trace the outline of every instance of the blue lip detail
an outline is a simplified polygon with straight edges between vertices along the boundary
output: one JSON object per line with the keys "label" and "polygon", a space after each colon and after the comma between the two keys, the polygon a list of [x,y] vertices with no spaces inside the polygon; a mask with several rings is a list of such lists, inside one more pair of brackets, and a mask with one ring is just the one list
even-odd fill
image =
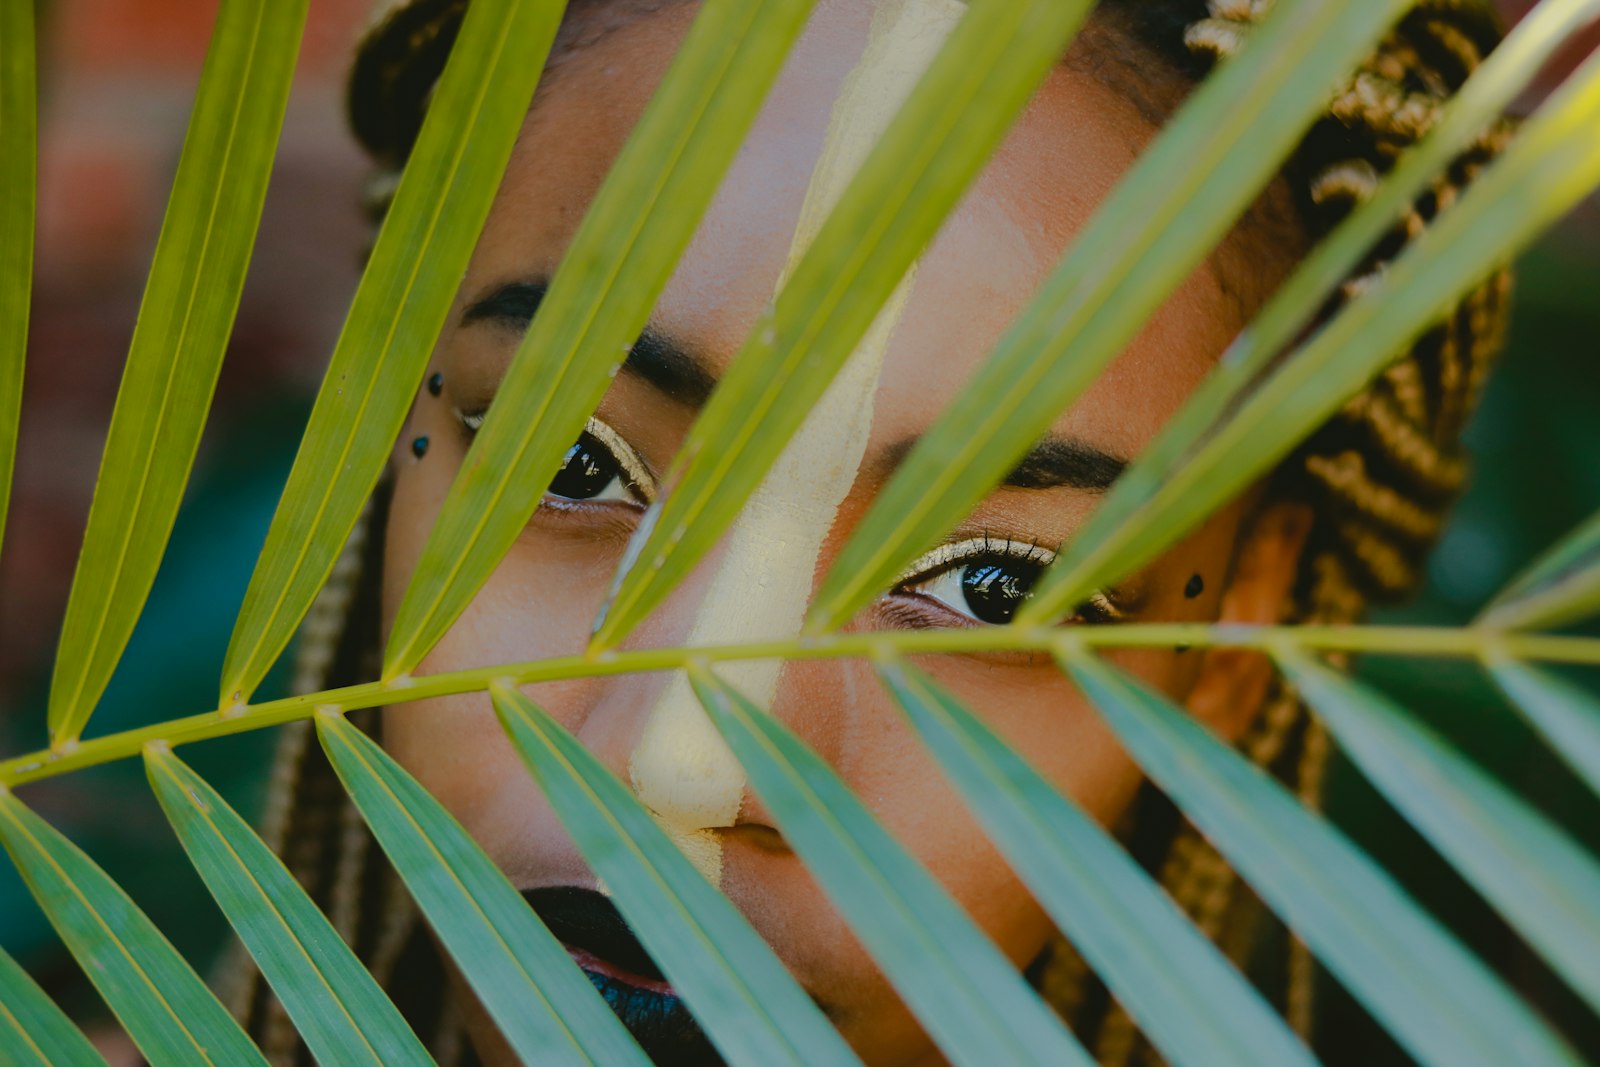
{"label": "blue lip detail", "polygon": [[[608,1005],[658,1067],[719,1067],[724,1063],[678,995],[640,988],[613,975],[584,971]],[[525,891],[524,896],[557,939],[642,978],[659,981],[663,976],[610,900],[596,891],[573,887],[558,887]]]}

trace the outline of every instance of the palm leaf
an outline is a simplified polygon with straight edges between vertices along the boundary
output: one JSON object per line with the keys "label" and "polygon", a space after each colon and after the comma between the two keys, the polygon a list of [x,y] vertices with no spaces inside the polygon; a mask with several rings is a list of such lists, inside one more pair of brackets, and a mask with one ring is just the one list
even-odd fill
{"label": "palm leaf", "polygon": [[1587,782],[1590,788],[1600,795],[1600,702],[1593,694],[1545,669],[1501,655],[1490,657],[1487,662],[1492,677],[1522,714],[1540,730],[1553,751]]}
{"label": "palm leaf", "polygon": [[1565,538],[1509,584],[1485,609],[1481,618],[1485,625],[1510,628],[1543,629],[1556,628],[1600,611],[1600,514],[1596,514]]}
{"label": "palm leaf", "polygon": [[261,1056],[217,1000],[151,922],[97,865],[12,795],[0,793],[0,839],[40,907],[152,1067],[173,1065],[266,1066]]}
{"label": "palm leaf", "polygon": [[1418,830],[1466,877],[1593,1008],[1600,1011],[1600,927],[1593,920],[1600,893],[1600,864],[1508,789],[1459,754],[1397,704],[1377,692],[1312,660],[1305,653],[1285,647],[1274,654],[1287,676],[1317,711],[1349,757]]}
{"label": "palm leaf", "polygon": [[[874,323],[883,307],[1088,14],[1083,0],[992,0],[973,4],[888,126],[872,139],[873,148],[786,280],[769,315],[756,324],[693,430],[665,480],[669,491],[641,527],[594,633],[595,647],[613,646],[656,606],[720,538]],[[842,100],[829,135],[854,116]],[[872,93],[883,93],[882,78],[873,80]],[[928,33],[912,30],[920,46]]]}
{"label": "palm leaf", "polygon": [[703,706],[749,775],[751,783],[776,816],[784,836],[932,1038],[953,1062],[964,1065],[1013,1064],[1090,1064],[1087,1054],[1054,1018],[1008,962],[919,863],[868,812],[819,757],[780,724],[704,668],[691,668],[690,677]]}
{"label": "palm leaf", "polygon": [[906,562],[954,525],[1003,477],[1139,331],[1146,320],[1213,247],[1279,168],[1278,162],[1322,109],[1339,74],[1364,54],[1401,11],[1400,0],[1353,4],[1315,0],[1278,3],[1243,51],[1204,82],[1091,218],[1064,258],[973,380],[900,466],[838,555],[813,600],[807,627],[812,633],[839,625],[891,584]]}
{"label": "palm leaf", "polygon": [[849,1064],[858,1062],[808,997],[738,911],[706,882],[623,784],[550,717],[514,688],[497,684],[491,691],[499,721],[598,877],[614,892],[619,909],[677,990],[681,991],[720,1050],[736,1063]]}
{"label": "palm leaf", "polygon": [[331,763],[400,876],[512,1049],[529,1063],[572,1065],[645,1065],[647,1060],[557,940],[535,916],[503,874],[462,829],[455,819],[383,750],[340,716],[318,715],[318,735]]}
{"label": "palm leaf", "polygon": [[0,951],[0,1062],[10,1067],[105,1067],[105,1061],[67,1018],[5,951]]}
{"label": "palm leaf", "polygon": [[1406,153],[1373,195],[1308,255],[1227,350],[1212,373],[1124,473],[1035,588],[1029,602],[1017,611],[1018,624],[1037,623],[1065,615],[1090,593],[1102,549],[1114,548],[1117,531],[1136,523],[1135,516],[1177,470],[1186,454],[1315,315],[1331,292],[1358,267],[1361,260],[1435,176],[1523,90],[1574,31],[1600,14],[1600,0],[1553,0],[1534,9],[1489,56],[1445,109],[1423,140]]}
{"label": "palm leaf", "polygon": [[565,6],[558,0],[478,0],[470,5],[346,320],[235,625],[223,666],[220,708],[244,702],[284,648],[330,572],[379,475],[440,332],[515,141]]}
{"label": "palm leaf", "polygon": [[32,3],[12,3],[0,8],[0,542],[4,533],[14,469],[28,331],[34,239],[37,168],[37,124],[34,9]]}
{"label": "palm leaf", "polygon": [[[644,1064],[644,1055],[566,952],[447,809],[341,712],[487,688],[505,731],[594,871],[730,1063],[850,1064],[856,1056],[737,909],[702,877],[626,785],[513,685],[687,667],[696,693],[812,875],[952,1062],[1088,1063],[1087,1056],[1000,953],[811,749],[709,669],[712,663],[864,654],[1003,855],[1163,1054],[1177,1064],[1314,1063],[1303,1045],[1110,837],[971,712],[899,658],[910,654],[1053,648],[1138,762],[1407,1051],[1429,1065],[1572,1064],[1577,1056],[1547,1024],[1342,835],[1162,696],[1089,652],[1189,642],[1272,651],[1371,779],[1586,1001],[1600,1011],[1600,863],[1393,703],[1309,659],[1308,648],[1475,657],[1583,779],[1600,790],[1600,700],[1538,663],[1600,663],[1600,639],[1539,633],[1586,618],[1600,605],[1600,518],[1593,519],[1512,583],[1472,628],[1122,626],[1064,632],[1040,625],[948,631],[759,636],[742,644],[613,651],[723,537],[798,432],[833,413],[828,398],[892,324],[917,258],[1090,8],[1087,0],[974,0],[948,40],[930,31],[917,54],[933,61],[870,150],[838,153],[815,172],[784,283],[702,415],[629,550],[586,655],[410,677],[496,566],[639,333],[804,22],[812,0],[709,0],[581,227],[436,524],[399,611],[379,681],[248,706],[250,694],[290,639],[356,524],[435,346],[563,13],[560,0],[474,0],[336,349],[229,645],[218,710],[77,742],[140,612],[192,465],[259,213],[306,1],[224,0],[113,420],[51,694],[52,749],[0,761],[0,783],[14,784],[145,752],[152,784],[188,852],[316,1055],[326,1062],[427,1061],[399,1014],[266,846],[167,746],[308,717],[372,832],[516,1055],[531,1062]],[[1278,460],[1448,305],[1600,182],[1600,55],[1551,99],[1511,148],[1375,285],[1267,374],[1330,289],[1600,0],[1546,0],[1491,57],[1366,205],[1306,260],[1060,558],[1019,623],[1045,623],[1098,585],[1134,570]],[[1086,388],[1255,197],[1334,85],[1408,1],[1281,0],[1241,53],[1205,83],[1096,215],[964,395],[902,466],[825,577],[807,625],[836,627],[895,577],[903,560],[954,524]],[[151,1064],[264,1062],[184,961],[98,866],[2,789],[0,837],[51,921]],[[36,134],[32,2],[0,3],[0,523],[11,474],[30,286]],[[43,993],[0,952],[0,1063],[102,1062]],[[946,6],[939,0],[895,0],[891,13]],[[847,97],[828,135],[859,121]]]}
{"label": "palm leaf", "polygon": [[1311,1065],[1316,1061],[1260,996],[1106,833],[962,705],[923,674],[896,660],[879,665],[879,673],[913,726],[1031,892],[1169,1060],[1175,1064],[1219,1067]]}
{"label": "palm leaf", "polygon": [[148,747],[144,759],[151,785],[190,858],[320,1063],[428,1065],[434,1063],[393,1005],[279,859],[209,785],[162,746]]}
{"label": "palm leaf", "polygon": [[1057,580],[1056,602],[1069,601],[1076,591],[1121,581],[1189,531],[1198,521],[1262,476],[1394,358],[1395,351],[1428,327],[1457,296],[1479,282],[1600,183],[1600,139],[1587,136],[1600,122],[1600,56],[1588,62],[1530,122],[1518,140],[1481,177],[1456,204],[1398,258],[1377,282],[1354,300],[1268,380],[1158,488],[1135,523],[1124,523],[1093,546],[1093,559],[1080,560],[1069,546],[1070,564]]}
{"label": "palm leaf", "polygon": [[1087,653],[1065,648],[1062,665],[1097,706],[1132,756],[1355,996],[1416,1059],[1433,1065],[1575,1064],[1574,1054],[1475,958],[1404,894],[1391,878],[1333,828],[1312,814],[1264,773],[1217,740],[1154,690]]}
{"label": "palm leaf", "polygon": [[656,95],[622,151],[560,266],[531,329],[520,346],[435,523],[393,624],[384,665],[385,678],[407,671],[432,647],[474,596],[529,518],[637,336],[758,111],[814,0],[710,0],[698,15]]}
{"label": "palm leaf", "polygon": [[220,9],[114,411],[63,628],[50,694],[49,725],[53,745],[76,739],[117,664],[155,578],[197,449],[242,288],[280,131],[308,0],[225,0]]}

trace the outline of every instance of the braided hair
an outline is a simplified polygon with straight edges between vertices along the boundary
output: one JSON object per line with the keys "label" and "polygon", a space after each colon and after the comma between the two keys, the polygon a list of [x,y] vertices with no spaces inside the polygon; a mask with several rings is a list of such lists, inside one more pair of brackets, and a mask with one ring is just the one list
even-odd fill
{"label": "braided hair", "polygon": [[[1315,517],[1285,621],[1344,622],[1409,591],[1467,471],[1458,440],[1502,337],[1510,279],[1502,271],[1469,294],[1279,466],[1268,496],[1308,502]],[[426,938],[409,896],[380,854],[303,722],[287,727],[274,771],[264,834],[395,999],[444,1067],[471,1056],[437,951]],[[1282,170],[1301,223],[1314,242],[1369,196],[1403,150],[1420,138],[1500,36],[1492,14],[1473,0],[1420,0],[1343,85]],[[1309,1037],[1315,964],[1305,946],[1273,921],[1219,852],[1148,783],[1117,830],[1130,849],[1202,931],[1259,983],[1299,1032]],[[380,168],[368,207],[380,218],[420,128],[426,101],[460,25],[468,0],[403,0],[367,34],[353,67],[349,94],[352,128]],[[1093,17],[1097,40],[1126,48],[1140,76],[1177,82],[1178,92],[1140,110],[1166,112],[1215,65],[1238,51],[1273,0],[1102,0]],[[300,635],[297,690],[310,691],[374,677],[386,489],[380,489]],[[1057,937],[1028,971],[1030,979],[1105,1065],[1153,1065],[1161,1059],[1066,939]],[[1274,681],[1240,744],[1241,751],[1317,809],[1330,747],[1325,731],[1281,678]],[[1328,316],[1364,289],[1502,147],[1510,131],[1496,124],[1468,146],[1379,242],[1321,312]],[[312,1063],[286,1014],[241,950],[229,966],[235,1011],[274,1063]],[[673,0],[573,0],[548,64],[554,66],[632,15]],[[1263,965],[1262,946],[1283,945],[1284,955]]]}

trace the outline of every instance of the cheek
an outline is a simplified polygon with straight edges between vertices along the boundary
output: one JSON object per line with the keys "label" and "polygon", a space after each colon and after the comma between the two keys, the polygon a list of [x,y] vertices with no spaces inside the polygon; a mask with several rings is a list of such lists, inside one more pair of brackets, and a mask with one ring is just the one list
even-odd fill
{"label": "cheek", "polygon": [[[1029,761],[1033,768],[1104,827],[1114,825],[1136,793],[1142,775],[1088,700],[1047,660],[1036,665],[996,667],[971,658],[924,657],[916,663]],[[1174,669],[1176,656],[1169,652],[1134,651],[1109,654],[1113,662],[1165,688]],[[949,802],[962,806],[952,792]]]}
{"label": "cheek", "polygon": [[[518,887],[563,883],[588,884],[588,871],[554,812],[500,725],[486,694],[474,693],[391,706],[383,711],[381,739],[385,749],[452,813],[507,877]],[[567,729],[580,734],[603,681],[543,684],[531,690],[532,698]]]}

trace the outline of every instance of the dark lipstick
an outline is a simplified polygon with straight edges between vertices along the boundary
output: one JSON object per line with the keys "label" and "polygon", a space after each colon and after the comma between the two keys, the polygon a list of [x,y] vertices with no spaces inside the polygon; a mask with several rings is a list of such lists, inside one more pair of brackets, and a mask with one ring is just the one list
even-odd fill
{"label": "dark lipstick", "polygon": [[614,1012],[658,1067],[715,1067],[724,1063],[684,1004],[643,947],[609,898],[593,890],[574,887],[554,887],[524,891],[523,895],[556,938],[561,941]]}

